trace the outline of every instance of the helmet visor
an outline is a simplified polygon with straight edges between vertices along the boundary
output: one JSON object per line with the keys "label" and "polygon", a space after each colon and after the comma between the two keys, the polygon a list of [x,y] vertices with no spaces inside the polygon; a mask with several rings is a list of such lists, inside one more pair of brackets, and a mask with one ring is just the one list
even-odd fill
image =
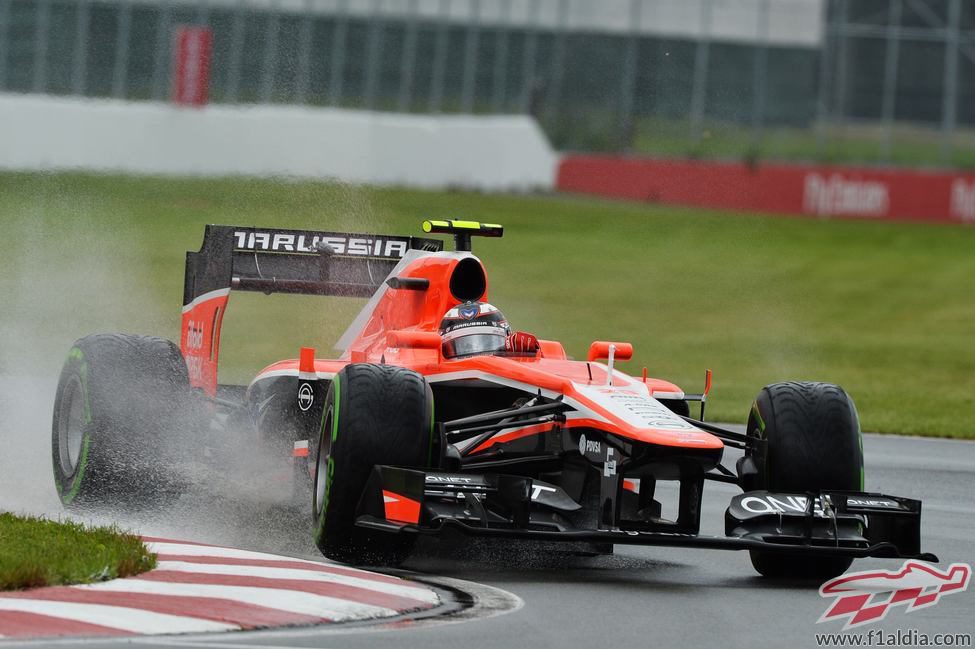
{"label": "helmet visor", "polygon": [[505,349],[506,337],[501,329],[497,329],[497,333],[473,333],[452,338],[443,342],[442,350],[444,357],[449,358],[496,352]]}

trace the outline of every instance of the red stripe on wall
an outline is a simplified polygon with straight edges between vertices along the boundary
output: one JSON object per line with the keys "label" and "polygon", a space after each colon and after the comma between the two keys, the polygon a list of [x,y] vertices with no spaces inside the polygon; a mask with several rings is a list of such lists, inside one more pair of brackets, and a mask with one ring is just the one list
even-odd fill
{"label": "red stripe on wall", "polygon": [[751,166],[740,163],[643,159],[592,155],[568,155],[560,162],[556,185],[562,191],[591,194],[649,202],[720,209],[827,217],[831,216],[876,219],[903,219],[936,222],[975,222],[975,174],[899,169],[869,169],[837,166],[769,164]]}

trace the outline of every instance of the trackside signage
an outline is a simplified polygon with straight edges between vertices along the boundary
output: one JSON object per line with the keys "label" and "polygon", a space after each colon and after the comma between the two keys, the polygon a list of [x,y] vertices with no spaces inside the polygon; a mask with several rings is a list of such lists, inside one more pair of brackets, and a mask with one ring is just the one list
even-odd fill
{"label": "trackside signage", "polygon": [[556,187],[564,191],[594,194],[651,202],[722,209],[841,218],[900,219],[939,222],[975,223],[975,175],[946,172],[926,172],[903,169],[873,169],[846,167],[771,164],[752,166],[739,163],[642,159],[589,155],[570,155],[563,158],[559,166]]}
{"label": "trackside signage", "polygon": [[975,222],[975,179],[968,181],[961,178],[957,178],[952,182],[951,193],[950,208],[951,216],[956,219],[965,222]]}
{"label": "trackside signage", "polygon": [[887,214],[889,206],[889,189],[887,183],[880,181],[850,179],[839,173],[833,173],[827,176],[817,173],[810,173],[805,176],[803,196],[803,212],[824,216],[840,215],[844,214],[867,217],[882,217]]}
{"label": "trackside signage", "polygon": [[176,29],[173,52],[172,91],[172,102],[177,105],[198,107],[206,105],[209,99],[210,67],[213,42],[213,32],[209,27],[195,26],[181,26]]}

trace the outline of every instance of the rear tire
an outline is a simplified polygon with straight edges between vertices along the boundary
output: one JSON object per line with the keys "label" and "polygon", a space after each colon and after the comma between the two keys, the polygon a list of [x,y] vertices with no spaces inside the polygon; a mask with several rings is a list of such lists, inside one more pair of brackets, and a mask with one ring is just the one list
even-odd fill
{"label": "rear tire", "polygon": [[[757,395],[748,420],[746,457],[753,459],[757,472],[743,485],[746,490],[763,490],[785,492],[801,492],[827,490],[863,491],[863,454],[858,415],[852,400],[840,386],[824,383],[802,382],[787,382],[768,385]],[[753,567],[764,576],[774,578],[827,579],[841,574],[849,568],[853,559],[842,557],[817,557],[798,560],[793,556],[773,552],[752,550],[750,554]]]}
{"label": "rear tire", "polygon": [[65,508],[74,509],[102,505],[138,506],[160,504],[179,494],[181,484],[170,469],[166,458],[182,446],[172,437],[181,432],[189,433],[196,409],[196,401],[189,384],[186,365],[178,348],[170,341],[155,337],[120,334],[96,334],[75,341],[62,370],[57,390],[52,423],[52,460],[57,492]]}
{"label": "rear tire", "polygon": [[432,464],[433,406],[432,391],[424,378],[416,372],[387,365],[353,364],[345,367],[334,377],[326,398],[317,453],[313,505],[316,523],[315,541],[322,553],[330,559],[356,564],[397,565],[407,557],[414,543],[414,537],[366,530],[355,526],[356,511],[366,483],[375,465],[390,465],[425,468]]}

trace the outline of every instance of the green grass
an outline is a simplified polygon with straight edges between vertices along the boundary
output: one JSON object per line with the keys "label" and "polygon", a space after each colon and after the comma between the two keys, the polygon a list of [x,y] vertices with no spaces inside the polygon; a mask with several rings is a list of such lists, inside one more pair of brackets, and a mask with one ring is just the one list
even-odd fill
{"label": "green grass", "polygon": [[[522,196],[364,188],[317,183],[244,180],[165,180],[106,176],[0,174],[0,219],[4,224],[6,254],[0,257],[0,295],[10,295],[0,316],[0,330],[23,332],[11,343],[33,366],[55,374],[74,338],[93,331],[124,330],[178,338],[184,252],[199,247],[205,222],[415,234],[423,217],[459,217],[501,222],[507,229],[503,240],[475,240],[475,250],[488,266],[491,297],[516,327],[564,342],[569,355],[582,358],[594,338],[632,341],[635,359],[622,368],[671,379],[688,391],[700,391],[706,367],[715,370],[709,420],[744,421],[754,395],[765,384],[792,378],[841,383],[856,399],[864,430],[975,438],[975,344],[971,343],[975,314],[975,228],[902,223],[818,220],[735,214],[560,196]],[[364,302],[350,299],[233,294],[224,328],[221,381],[247,381],[259,368],[281,357],[296,357],[299,345],[316,346],[323,357]]]}
{"label": "green grass", "polygon": [[[892,131],[890,150],[886,155],[883,149],[884,128],[876,124],[855,124],[847,126],[831,126],[825,130],[824,146],[820,146],[816,128],[765,127],[761,139],[755,140],[750,126],[710,121],[701,125],[699,141],[692,141],[689,121],[645,118],[637,123],[629,150],[636,155],[728,159],[746,159],[769,162],[806,162],[859,165],[898,165],[910,167],[926,167],[943,166],[964,169],[975,169],[975,133],[960,129],[952,136],[952,150],[942,157],[942,134],[938,129],[897,125]],[[617,143],[614,139],[606,139],[601,148],[612,150]]]}
{"label": "green grass", "polygon": [[0,512],[0,591],[58,585],[85,583],[135,575],[154,568],[157,561],[137,536],[121,532],[117,527],[96,527],[68,521],[53,521],[40,518],[16,516],[10,513]]}

